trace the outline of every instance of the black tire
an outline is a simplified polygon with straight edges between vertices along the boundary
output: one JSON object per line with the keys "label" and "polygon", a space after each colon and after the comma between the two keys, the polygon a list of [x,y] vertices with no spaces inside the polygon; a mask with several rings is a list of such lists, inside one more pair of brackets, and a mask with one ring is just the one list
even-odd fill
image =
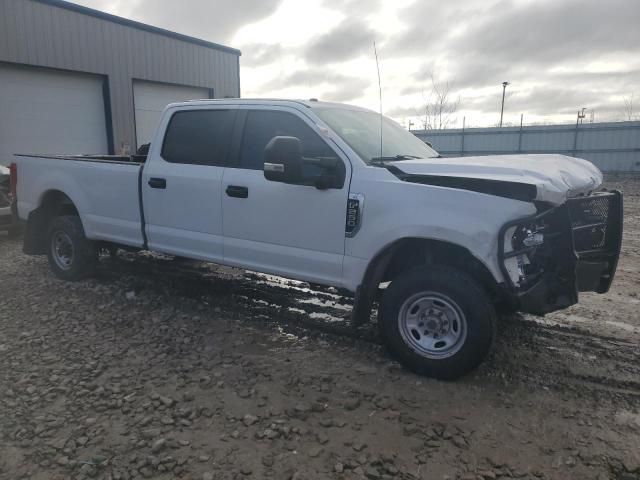
{"label": "black tire", "polygon": [[[496,313],[493,305],[484,289],[471,277],[462,271],[446,266],[429,266],[405,272],[398,276],[384,292],[379,311],[379,324],[381,335],[389,351],[407,368],[419,374],[443,380],[451,380],[461,377],[474,369],[484,360],[491,348],[495,336],[496,322]],[[429,322],[430,328],[438,330],[437,336],[443,331],[438,329],[456,330],[451,325],[458,325],[458,331],[449,335],[459,338],[451,343],[450,351],[433,353],[433,350],[420,351],[419,340],[433,341],[435,345],[447,343],[430,339],[437,338],[430,332],[421,337],[423,332],[414,330],[428,327],[402,327],[407,322],[401,322],[399,318],[402,312],[407,312],[406,318],[413,310],[415,322]],[[441,324],[443,316],[447,319],[452,316],[456,319]],[[435,305],[442,305],[442,312],[437,306],[432,309],[434,297]],[[419,303],[426,306],[410,307]],[[421,308],[426,308],[427,312],[422,312]],[[410,338],[409,334],[415,338],[415,342]],[[439,298],[445,300],[438,304]]]}
{"label": "black tire", "polygon": [[[50,266],[53,272],[58,278],[69,281],[81,280],[94,274],[98,259],[98,253],[95,244],[86,238],[80,217],[73,216],[61,216],[53,219],[48,230],[47,241],[47,254]],[[56,241],[62,238],[62,246],[56,247]],[[67,258],[69,262],[64,262],[62,258]],[[70,244],[70,250],[66,245]]]}
{"label": "black tire", "polygon": [[517,305],[511,304],[504,302],[496,303],[495,307],[496,311],[499,316],[508,316],[515,315],[519,311]]}

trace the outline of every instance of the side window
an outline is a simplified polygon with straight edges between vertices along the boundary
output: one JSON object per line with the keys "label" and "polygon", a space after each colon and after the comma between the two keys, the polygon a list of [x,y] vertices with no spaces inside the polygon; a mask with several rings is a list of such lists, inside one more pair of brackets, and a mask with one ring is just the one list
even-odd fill
{"label": "side window", "polygon": [[230,110],[191,110],[177,112],[172,117],[167,128],[161,152],[162,158],[172,163],[219,166],[224,165],[232,131],[236,111]]}
{"label": "side window", "polygon": [[[264,163],[264,149],[274,136],[295,136],[301,141],[302,155],[309,158],[326,157],[336,157],[335,152],[307,125],[300,119],[294,115],[286,112],[278,111],[252,110],[247,114],[240,157],[240,168],[262,170]],[[305,170],[305,174],[311,176],[316,172]]]}

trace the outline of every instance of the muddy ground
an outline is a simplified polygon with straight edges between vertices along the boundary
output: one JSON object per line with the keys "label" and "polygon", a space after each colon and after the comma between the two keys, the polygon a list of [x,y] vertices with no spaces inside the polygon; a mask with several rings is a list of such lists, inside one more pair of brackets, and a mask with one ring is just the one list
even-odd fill
{"label": "muddy ground", "polygon": [[194,479],[471,479],[640,479],[640,178],[609,178],[608,185],[622,188],[626,193],[623,253],[614,287],[607,295],[583,295],[579,305],[541,319],[517,315],[501,319],[494,352],[478,371],[454,383],[434,381],[405,372],[380,346],[374,323],[353,331],[345,325],[351,302],[331,289],[311,290],[306,284],[154,256],[123,254],[103,261],[96,279],[74,284],[55,280],[44,258],[22,256],[20,242],[0,235],[0,479],[129,478]]}

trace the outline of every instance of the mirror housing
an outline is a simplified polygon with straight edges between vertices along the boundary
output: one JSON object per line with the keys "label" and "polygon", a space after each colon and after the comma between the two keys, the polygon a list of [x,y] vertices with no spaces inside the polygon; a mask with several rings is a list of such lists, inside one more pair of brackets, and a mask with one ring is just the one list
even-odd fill
{"label": "mirror housing", "polygon": [[298,138],[289,136],[276,136],[269,142],[265,148],[264,176],[267,180],[292,184],[299,183],[302,179],[302,164],[303,160],[302,155],[301,143]]}

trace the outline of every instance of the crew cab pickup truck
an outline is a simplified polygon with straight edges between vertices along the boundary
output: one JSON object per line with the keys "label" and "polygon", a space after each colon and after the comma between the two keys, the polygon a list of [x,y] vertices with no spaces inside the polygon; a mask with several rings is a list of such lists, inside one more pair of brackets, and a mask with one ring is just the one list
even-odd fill
{"label": "crew cab pickup truck", "polygon": [[607,292],[614,276],[621,246],[622,198],[618,191],[601,191],[602,173],[588,161],[559,155],[519,155],[441,158],[436,151],[394,122],[374,112],[351,106],[313,101],[226,99],[172,104],[166,107],[144,162],[126,157],[74,156],[15,156],[17,212],[27,223],[24,241],[25,254],[47,255],[54,274],[67,281],[87,277],[96,266],[98,249],[112,247],[149,250],[336,287],[354,295],[353,323],[367,322],[376,307],[381,337],[400,363],[419,373],[443,379],[457,378],[475,368],[491,349],[499,310],[544,314],[576,304],[580,292]]}

